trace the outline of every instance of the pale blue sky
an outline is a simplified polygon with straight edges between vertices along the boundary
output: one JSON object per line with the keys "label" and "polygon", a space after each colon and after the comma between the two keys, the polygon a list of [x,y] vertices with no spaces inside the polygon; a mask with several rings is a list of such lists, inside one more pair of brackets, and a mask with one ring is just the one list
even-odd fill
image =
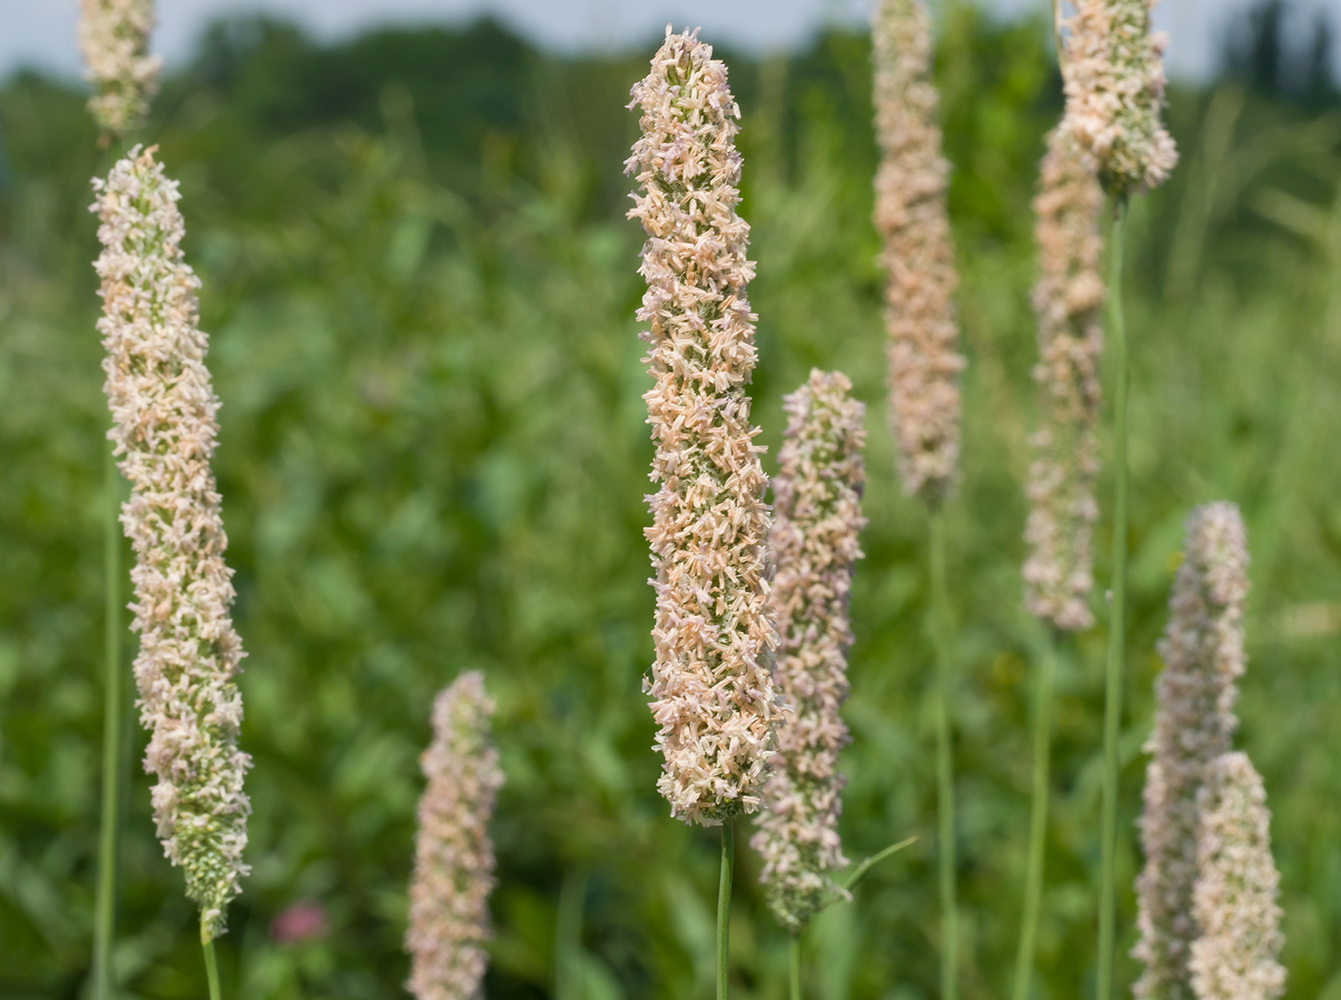
{"label": "pale blue sky", "polygon": [[[567,50],[620,47],[651,39],[668,20],[678,27],[702,25],[705,37],[763,51],[797,44],[823,22],[862,23],[874,0],[158,0],[159,26],[153,44],[171,63],[185,58],[202,27],[216,16],[262,10],[294,19],[322,37],[337,37],[379,22],[451,22],[490,12],[539,42]],[[79,72],[73,33],[79,0],[0,0],[0,76],[25,63],[70,74]],[[1252,0],[1164,0],[1156,19],[1171,36],[1169,59],[1171,74],[1185,78],[1202,76],[1211,69],[1211,55],[1228,19]],[[1047,0],[979,0],[1002,16],[1011,16]],[[1325,7],[1341,16],[1341,0],[1286,0],[1296,16]]]}

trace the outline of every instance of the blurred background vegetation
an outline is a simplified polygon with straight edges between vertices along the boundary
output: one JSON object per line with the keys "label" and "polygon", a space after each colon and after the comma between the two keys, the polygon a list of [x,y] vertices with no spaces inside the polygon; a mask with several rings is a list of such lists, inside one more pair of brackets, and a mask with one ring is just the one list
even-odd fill
{"label": "blurred background vegetation", "polygon": [[[583,1000],[707,997],[710,989],[717,837],[668,819],[640,679],[651,658],[645,494],[650,456],[635,309],[642,291],[621,166],[637,125],[625,98],[652,48],[626,57],[556,58],[486,21],[458,29],[386,30],[323,47],[284,23],[219,23],[163,88],[148,133],[181,189],[223,423],[217,462],[246,649],[244,747],[253,755],[250,877],[220,950],[226,993],[249,1000],[402,996],[405,893],[430,696],[462,669],[483,668],[499,703],[496,732],[508,778],[494,827],[500,860],[490,997]],[[1137,815],[1159,634],[1187,511],[1220,497],[1243,505],[1254,559],[1240,740],[1266,776],[1284,890],[1290,997],[1341,1000],[1341,669],[1341,462],[1341,110],[1325,69],[1326,31],[1286,51],[1278,4],[1261,7],[1228,43],[1218,84],[1172,91],[1169,118],[1184,157],[1172,184],[1136,203],[1130,254],[1134,354],[1134,608],[1123,739],[1121,944],[1132,944]],[[89,967],[101,727],[103,402],[89,181],[100,163],[78,89],[22,73],[0,90],[0,998],[79,998]],[[724,51],[744,114],[745,214],[753,225],[760,354],[754,410],[774,455],[783,423],[779,400],[816,365],[846,370],[869,405],[869,527],[856,587],[844,838],[854,859],[914,833],[922,838],[819,919],[808,939],[810,994],[821,1000],[919,1000],[935,995],[937,915],[922,512],[898,493],[884,411],[880,274],[871,224],[868,38],[831,32],[800,53],[759,60]],[[1043,135],[1060,112],[1059,83],[1044,23],[1003,26],[953,2],[943,13],[938,52],[968,368],[963,491],[951,514],[959,665],[955,707],[967,1000],[1005,996],[1014,956],[1028,821],[1030,688],[1038,631],[1021,609],[1019,574],[1034,346],[1030,199]],[[1047,999],[1093,995],[1103,627],[1071,646],[1060,679],[1053,810],[1037,989]],[[118,965],[127,996],[171,1000],[204,994],[193,913],[154,836],[139,763],[129,793]],[[762,904],[743,828],[733,940],[738,997],[783,997],[786,940]]]}

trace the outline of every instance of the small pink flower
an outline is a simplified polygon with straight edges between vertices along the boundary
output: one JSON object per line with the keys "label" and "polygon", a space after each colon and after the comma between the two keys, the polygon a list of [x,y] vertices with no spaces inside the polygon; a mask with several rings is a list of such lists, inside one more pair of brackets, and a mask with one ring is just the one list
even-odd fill
{"label": "small pink flower", "polygon": [[327,920],[325,910],[320,904],[310,901],[300,901],[289,906],[279,913],[271,923],[270,932],[272,940],[278,945],[287,945],[310,939],[324,937],[328,930]]}

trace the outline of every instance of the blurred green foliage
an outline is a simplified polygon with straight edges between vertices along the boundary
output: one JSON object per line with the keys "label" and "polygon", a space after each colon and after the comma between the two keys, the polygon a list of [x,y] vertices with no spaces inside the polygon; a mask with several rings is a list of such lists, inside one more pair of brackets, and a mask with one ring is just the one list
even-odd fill
{"label": "blurred green foliage", "polygon": [[[399,996],[407,965],[400,946],[429,698],[461,669],[483,668],[499,703],[497,735],[507,775],[495,826],[500,863],[490,997],[580,1000],[709,995],[717,836],[674,823],[653,788],[658,765],[640,681],[651,657],[645,494],[650,456],[636,323],[638,230],[621,217],[629,183],[619,173],[637,122],[622,106],[646,56],[576,60],[542,55],[488,22],[460,31],[387,31],[323,49],[283,25],[241,21],[212,30],[193,63],[167,81],[148,133],[179,180],[223,420],[217,464],[238,587],[237,623],[246,647],[244,747],[255,757],[249,879],[220,950],[226,993],[246,999]],[[1334,662],[1341,617],[1341,468],[1333,457],[1341,416],[1341,118],[1334,109],[1293,107],[1228,87],[1174,94],[1169,117],[1184,154],[1175,181],[1134,208],[1129,306],[1134,345],[1132,647],[1122,739],[1121,944],[1133,941],[1134,830],[1165,602],[1189,508],[1222,497],[1243,505],[1254,561],[1241,741],[1266,777],[1283,880],[1291,996],[1341,998],[1341,675]],[[0,231],[0,997],[80,997],[88,973],[100,761],[103,403],[88,180],[100,163],[78,92],[30,74],[0,88],[6,162]],[[921,841],[870,874],[852,903],[825,911],[807,938],[809,995],[824,1000],[919,1000],[935,995],[937,918],[923,512],[898,493],[884,411],[880,275],[871,225],[868,39],[833,32],[800,54],[757,62],[725,52],[744,114],[745,214],[753,225],[760,352],[755,412],[774,455],[782,423],[780,400],[815,365],[845,369],[870,407],[867,557],[857,576],[844,837],[853,859],[914,833]],[[1044,25],[998,26],[953,5],[941,23],[939,57],[966,351],[964,487],[951,511],[959,667],[955,698],[966,999],[1004,996],[1014,955],[1028,819],[1030,670],[1040,636],[1021,608],[1019,577],[1033,358],[1031,196],[1036,162],[1061,100]],[[1103,626],[1069,646],[1061,677],[1038,991],[1046,998],[1093,995]],[[146,780],[136,765],[128,800],[118,967],[127,996],[174,1000],[204,993],[193,914],[151,831]],[[763,907],[742,828],[733,943],[738,997],[783,997],[786,941]],[[271,933],[275,917],[302,901],[325,910],[325,933],[287,944]]]}

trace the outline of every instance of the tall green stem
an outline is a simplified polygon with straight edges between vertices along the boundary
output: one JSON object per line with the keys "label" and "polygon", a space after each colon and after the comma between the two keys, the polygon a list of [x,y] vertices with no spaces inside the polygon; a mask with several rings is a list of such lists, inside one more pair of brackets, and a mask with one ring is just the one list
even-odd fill
{"label": "tall green stem", "polygon": [[734,825],[731,821],[722,824],[721,847],[721,859],[717,916],[717,963],[716,992],[717,1000],[727,1000],[729,984],[729,924],[734,855]]}
{"label": "tall green stem", "polygon": [[1058,653],[1059,636],[1049,632],[1049,638],[1040,660],[1035,693],[1032,797],[1030,834],[1020,940],[1014,980],[1013,1000],[1027,1000],[1034,961],[1038,919],[1041,905],[1049,797],[1049,775],[1053,693]]}
{"label": "tall green stem", "polygon": [[941,1000],[955,1000],[957,993],[957,933],[954,793],[950,713],[952,655],[950,609],[946,580],[945,533],[944,512],[938,507],[932,510],[930,521],[931,623],[935,650],[937,687],[935,702],[939,829],[939,873],[942,933],[941,966]]}
{"label": "tall green stem", "polygon": [[1110,341],[1114,373],[1115,469],[1110,630],[1106,668],[1103,783],[1101,845],[1101,882],[1099,926],[1097,1000],[1111,1000],[1114,959],[1115,911],[1115,863],[1118,789],[1118,743],[1125,650],[1125,640],[1128,539],[1128,407],[1129,363],[1122,303],[1122,277],[1127,207],[1124,199],[1116,205],[1110,250],[1109,283]]}
{"label": "tall green stem", "polygon": [[789,946],[789,1000],[801,1000],[802,996],[801,983],[801,942],[799,933],[795,933],[790,937]]}
{"label": "tall green stem", "polygon": [[221,994],[215,949],[213,939],[207,940],[202,940],[205,966],[208,984],[209,1000],[221,1000]]}
{"label": "tall green stem", "polygon": [[110,445],[105,449],[104,550],[105,629],[104,640],[104,730],[101,816],[95,912],[93,966],[93,1000],[111,1000],[113,993],[112,951],[116,923],[121,806],[121,752],[125,680],[121,671],[120,528],[118,521],[118,475]]}

